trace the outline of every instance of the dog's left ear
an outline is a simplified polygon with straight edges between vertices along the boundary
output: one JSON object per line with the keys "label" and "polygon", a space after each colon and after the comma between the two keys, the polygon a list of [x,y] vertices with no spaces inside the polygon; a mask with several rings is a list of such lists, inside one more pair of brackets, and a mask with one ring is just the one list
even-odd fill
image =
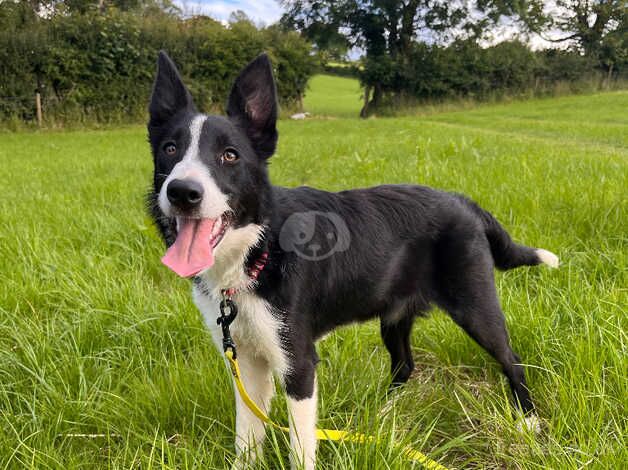
{"label": "dog's left ear", "polygon": [[276,89],[270,61],[267,54],[263,53],[247,65],[236,79],[228,100],[227,115],[240,127],[245,131],[259,157],[266,159],[274,153],[278,137],[276,125],[278,110]]}

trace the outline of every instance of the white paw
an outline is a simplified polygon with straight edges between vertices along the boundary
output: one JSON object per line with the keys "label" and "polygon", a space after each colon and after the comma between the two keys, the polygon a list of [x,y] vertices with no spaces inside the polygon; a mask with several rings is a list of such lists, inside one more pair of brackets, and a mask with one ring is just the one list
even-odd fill
{"label": "white paw", "polygon": [[534,414],[532,414],[525,417],[518,418],[516,425],[517,430],[521,433],[527,433],[532,432],[536,434],[539,434],[541,430],[541,423],[539,418]]}
{"label": "white paw", "polygon": [[547,265],[552,268],[559,268],[559,258],[553,253],[547,250],[539,248],[540,249],[536,249],[536,253],[539,259],[542,263]]}

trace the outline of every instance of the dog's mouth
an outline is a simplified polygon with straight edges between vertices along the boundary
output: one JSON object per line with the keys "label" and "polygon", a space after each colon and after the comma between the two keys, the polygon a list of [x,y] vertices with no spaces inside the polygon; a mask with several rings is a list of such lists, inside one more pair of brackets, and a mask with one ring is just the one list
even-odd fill
{"label": "dog's mouth", "polygon": [[215,219],[203,218],[191,218],[177,217],[177,236],[175,242],[170,246],[162,259],[163,263],[181,277],[192,277],[209,268],[214,264],[214,252],[224,236],[230,225],[230,218],[226,213]]}

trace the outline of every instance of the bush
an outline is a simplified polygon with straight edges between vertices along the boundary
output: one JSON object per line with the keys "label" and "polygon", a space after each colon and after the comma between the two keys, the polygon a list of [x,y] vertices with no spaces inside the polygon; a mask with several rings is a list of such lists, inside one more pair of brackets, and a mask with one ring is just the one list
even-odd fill
{"label": "bush", "polygon": [[[379,90],[378,95],[374,94],[369,106],[395,108],[418,102],[429,102],[463,98],[482,100],[498,98],[506,95],[510,96],[552,93],[560,89],[575,91],[582,89],[591,89],[591,83],[601,86],[603,75],[595,61],[584,57],[574,51],[556,50],[533,51],[526,45],[517,41],[508,41],[489,47],[482,47],[472,40],[456,41],[447,47],[422,43],[414,43],[406,57],[400,57],[394,60],[389,55],[366,59],[360,72],[360,78],[363,86]],[[615,79],[621,79],[623,70],[615,72]]]}
{"label": "bush", "polygon": [[[138,122],[145,118],[158,50],[165,49],[180,67],[181,72],[199,107],[214,110],[222,109],[233,79],[244,65],[262,51],[268,51],[275,67],[281,104],[292,106],[302,97],[307,82],[316,66],[309,44],[295,33],[284,33],[273,27],[259,29],[243,18],[227,26],[204,16],[186,20],[159,12],[147,16],[111,9],[104,14],[94,11],[69,15],[56,14],[49,18],[27,18],[20,27],[4,28],[0,33],[0,76],[4,77],[0,85],[0,120],[22,119],[31,121],[34,117],[33,105],[35,91],[41,92],[46,121],[52,124],[63,124],[81,122]],[[2,4],[0,8],[0,22],[15,26],[18,22],[15,14],[6,13],[16,5]]]}

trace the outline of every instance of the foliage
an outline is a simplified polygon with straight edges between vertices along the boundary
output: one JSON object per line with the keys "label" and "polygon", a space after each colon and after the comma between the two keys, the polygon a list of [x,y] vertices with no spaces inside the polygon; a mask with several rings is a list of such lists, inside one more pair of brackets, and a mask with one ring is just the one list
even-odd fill
{"label": "foliage", "polygon": [[[562,38],[547,38],[553,42],[573,41],[587,57],[602,59],[607,58],[605,64],[609,65],[618,61],[626,62],[626,49],[628,45],[628,7],[625,0],[600,0],[592,1],[564,0],[556,0],[555,7],[551,13],[546,13],[547,19],[542,25],[532,26],[532,30],[543,32],[547,30],[560,30]],[[614,57],[618,53],[624,57]]]}
{"label": "foliage", "polygon": [[500,94],[516,94],[528,91],[539,91],[561,81],[576,82],[583,79],[592,73],[594,62],[576,53],[558,50],[532,51],[523,43],[516,41],[503,42],[491,47],[480,47],[474,40],[459,40],[446,47],[419,43],[412,44],[407,60],[390,61],[387,57],[383,60],[371,61],[367,58],[364,69],[360,72],[362,83],[367,84],[377,82],[381,88],[383,104],[399,95],[422,100],[439,100],[464,97],[482,99]]}
{"label": "foliage", "polygon": [[245,17],[236,18],[227,27],[207,17],[181,18],[162,11],[140,14],[110,7],[103,12],[90,8],[81,13],[55,14],[48,18],[29,15],[29,10],[14,4],[1,4],[0,9],[0,26],[7,25],[0,33],[0,74],[3,78],[0,88],[0,119],[15,117],[26,120],[33,118],[33,104],[35,90],[42,94],[46,120],[50,123],[62,123],[87,120],[101,122],[135,121],[143,119],[154,73],[156,56],[159,49],[166,49],[179,65],[197,103],[203,109],[221,109],[234,77],[245,64],[262,51],[269,52],[276,70],[279,95],[284,105],[293,106],[304,94],[306,84],[316,65],[308,43],[296,33],[282,31],[276,27],[258,28]]}
{"label": "foliage", "polygon": [[361,111],[362,115],[376,111],[380,113],[417,103],[439,102],[447,100],[467,99],[480,100],[494,99],[504,96],[530,96],[550,94],[562,87],[575,91],[586,85],[587,89],[609,88],[608,77],[600,75],[595,68],[597,61],[573,51],[551,49],[534,52],[526,45],[518,41],[506,41],[490,47],[482,47],[472,39],[454,41],[450,46],[430,45],[419,43],[412,44],[406,58],[393,60],[388,55],[377,59],[366,58],[363,62],[364,67],[357,72],[366,92],[376,82],[379,92],[377,108],[373,108],[373,100]]}

